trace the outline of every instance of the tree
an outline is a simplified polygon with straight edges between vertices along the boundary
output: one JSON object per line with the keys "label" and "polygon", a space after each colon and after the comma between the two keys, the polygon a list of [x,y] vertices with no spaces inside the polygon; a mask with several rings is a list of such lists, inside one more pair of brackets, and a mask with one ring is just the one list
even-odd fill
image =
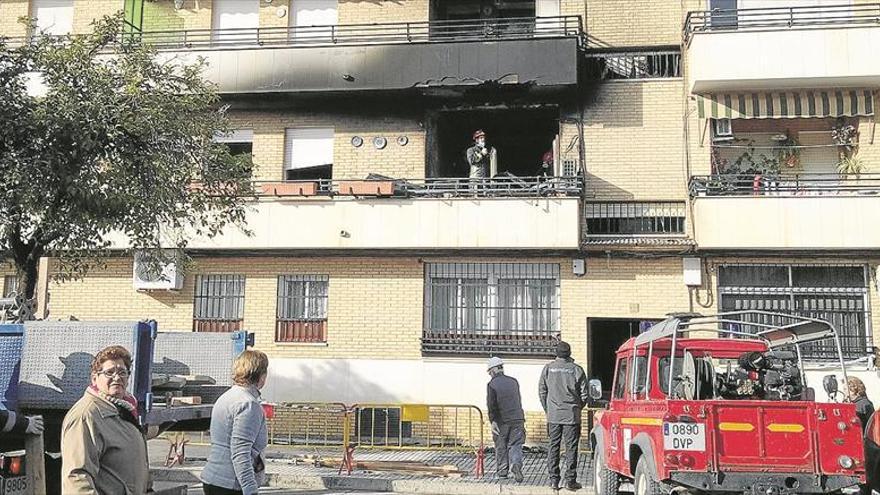
{"label": "tree", "polygon": [[[63,277],[81,277],[107,254],[113,235],[126,235],[130,248],[157,254],[159,246],[183,248],[192,236],[214,236],[231,223],[243,226],[252,169],[249,157],[231,155],[227,147],[214,141],[216,134],[230,131],[228,118],[214,85],[201,79],[202,64],[185,65],[173,60],[160,61],[155,51],[124,32],[121,16],[95,21],[92,34],[60,37],[35,36],[17,46],[0,39],[0,258],[12,260],[20,273],[20,286],[26,297],[33,298],[39,259],[47,255],[59,257]],[[34,92],[33,80],[43,80],[43,90]]]}

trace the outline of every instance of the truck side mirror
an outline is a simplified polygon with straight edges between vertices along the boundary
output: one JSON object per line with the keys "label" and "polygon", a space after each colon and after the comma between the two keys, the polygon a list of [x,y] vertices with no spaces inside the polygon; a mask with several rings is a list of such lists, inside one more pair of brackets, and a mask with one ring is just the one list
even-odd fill
{"label": "truck side mirror", "polygon": [[602,387],[600,379],[590,379],[588,383],[588,393],[589,397],[593,400],[597,400],[601,399],[602,395]]}
{"label": "truck side mirror", "polygon": [[838,384],[836,375],[826,375],[823,379],[823,387],[825,391],[829,396],[829,397],[833,397],[838,391]]}

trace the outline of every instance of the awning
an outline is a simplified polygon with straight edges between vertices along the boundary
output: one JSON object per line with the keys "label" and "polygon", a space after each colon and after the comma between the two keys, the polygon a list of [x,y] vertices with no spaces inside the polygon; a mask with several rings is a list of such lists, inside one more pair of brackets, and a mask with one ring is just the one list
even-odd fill
{"label": "awning", "polygon": [[873,89],[845,89],[833,90],[786,91],[759,93],[724,93],[701,95],[696,95],[699,118],[763,119],[770,118],[812,118],[858,116],[874,116]]}

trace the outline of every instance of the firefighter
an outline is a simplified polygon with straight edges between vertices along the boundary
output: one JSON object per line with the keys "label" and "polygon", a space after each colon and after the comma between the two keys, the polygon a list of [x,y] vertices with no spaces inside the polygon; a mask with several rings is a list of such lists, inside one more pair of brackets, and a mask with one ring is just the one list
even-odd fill
{"label": "firefighter", "polygon": [[24,416],[8,410],[0,410],[0,435],[11,434],[31,434],[36,435],[42,433],[44,428],[42,416]]}
{"label": "firefighter", "polygon": [[488,360],[487,371],[491,377],[487,387],[487,408],[495,446],[497,474],[499,478],[507,478],[509,469],[513,472],[515,480],[519,483],[523,481],[522,465],[523,461],[523,445],[525,440],[524,417],[518,381],[514,378],[505,375],[502,358],[492,357]]}
{"label": "firefighter", "polygon": [[497,153],[494,147],[488,146],[486,142],[486,133],[482,130],[476,130],[473,134],[474,145],[468,148],[465,153],[467,162],[470,168],[469,175],[470,179],[484,179],[490,177],[492,161],[496,160]]}
{"label": "firefighter", "polygon": [[569,490],[575,491],[583,487],[577,482],[578,451],[581,432],[581,411],[586,405],[589,398],[586,375],[582,367],[573,362],[571,355],[571,349],[568,343],[560,341],[556,348],[556,359],[545,366],[542,371],[539,383],[539,395],[547,420],[548,435],[550,443],[547,458],[551,485],[554,490],[560,490],[560,447],[564,440],[566,452],[564,463],[564,486]]}

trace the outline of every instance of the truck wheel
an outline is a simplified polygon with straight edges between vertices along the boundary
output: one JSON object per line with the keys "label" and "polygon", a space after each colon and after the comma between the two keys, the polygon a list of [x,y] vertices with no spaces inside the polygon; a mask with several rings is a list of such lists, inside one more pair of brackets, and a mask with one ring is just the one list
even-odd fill
{"label": "truck wheel", "polygon": [[634,475],[634,495],[664,495],[662,485],[652,477],[651,471],[648,465],[649,461],[644,455],[639,458]]}
{"label": "truck wheel", "polygon": [[[597,450],[594,459],[594,466],[593,487],[596,495],[618,495],[620,483],[620,477],[617,473],[607,468],[604,459],[604,455],[601,450]],[[597,445],[597,449],[601,449],[601,445]]]}

